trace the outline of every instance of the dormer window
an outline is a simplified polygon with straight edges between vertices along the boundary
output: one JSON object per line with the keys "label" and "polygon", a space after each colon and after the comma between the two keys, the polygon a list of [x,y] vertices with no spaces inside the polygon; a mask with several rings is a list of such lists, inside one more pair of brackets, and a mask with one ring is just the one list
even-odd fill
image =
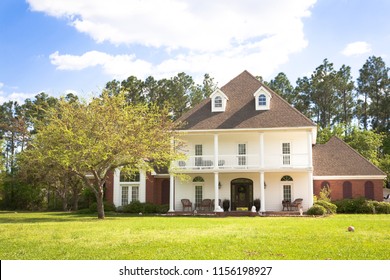
{"label": "dormer window", "polygon": [[222,98],[220,96],[216,96],[214,99],[214,107],[217,108],[222,108]]}
{"label": "dormer window", "polygon": [[210,96],[211,100],[211,111],[214,112],[225,112],[228,99],[228,98],[220,89],[216,89]]}
{"label": "dormer window", "polygon": [[264,94],[260,94],[262,95],[259,95],[258,100],[258,106],[266,106],[267,104],[266,96]]}
{"label": "dormer window", "polygon": [[264,87],[260,87],[254,94],[255,102],[255,106],[256,110],[268,110],[270,109],[271,93]]}

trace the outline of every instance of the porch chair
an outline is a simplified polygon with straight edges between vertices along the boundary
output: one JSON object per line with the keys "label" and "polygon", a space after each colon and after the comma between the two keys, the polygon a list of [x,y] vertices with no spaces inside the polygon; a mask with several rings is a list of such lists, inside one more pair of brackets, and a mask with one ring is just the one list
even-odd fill
{"label": "porch chair", "polygon": [[210,211],[212,202],[211,199],[203,199],[200,206],[200,210],[206,211]]}
{"label": "porch chair", "polygon": [[283,208],[282,211],[285,211],[285,208],[288,212],[291,208],[291,201],[289,200],[283,200],[282,203]]}
{"label": "porch chair", "polygon": [[302,207],[302,203],[303,199],[301,198],[297,198],[299,199],[295,199],[292,203],[291,201],[290,208],[292,211],[295,207],[296,210],[298,210]]}
{"label": "porch chair", "polygon": [[181,202],[183,207],[183,211],[185,211],[186,208],[190,208],[190,211],[192,211],[192,202],[188,199],[181,199]]}

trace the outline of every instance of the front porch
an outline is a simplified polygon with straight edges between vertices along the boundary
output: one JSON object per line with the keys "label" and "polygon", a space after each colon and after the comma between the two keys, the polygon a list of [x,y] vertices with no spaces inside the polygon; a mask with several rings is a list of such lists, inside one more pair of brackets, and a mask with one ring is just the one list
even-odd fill
{"label": "front porch", "polygon": [[[170,201],[170,212],[174,213],[178,212],[181,215],[218,215],[216,213],[220,213],[219,215],[243,215],[238,213],[244,212],[251,213],[252,207],[256,205],[256,211],[260,213],[272,214],[280,212],[284,215],[299,214],[299,209],[292,207],[286,207],[283,201],[293,201],[298,198],[303,200],[299,206],[305,211],[312,205],[313,195],[313,183],[311,171],[297,171],[287,170],[282,173],[280,172],[246,171],[227,173],[198,173],[188,174],[191,179],[183,181],[181,179],[171,176]],[[293,211],[281,211],[283,210],[295,210]]]}
{"label": "front porch", "polygon": [[224,212],[202,211],[196,212],[182,211],[177,211],[173,212],[169,212],[163,216],[174,217],[180,216],[187,217],[301,217],[308,216],[304,213],[301,215],[299,211],[268,211],[263,213],[247,211],[230,211]]}

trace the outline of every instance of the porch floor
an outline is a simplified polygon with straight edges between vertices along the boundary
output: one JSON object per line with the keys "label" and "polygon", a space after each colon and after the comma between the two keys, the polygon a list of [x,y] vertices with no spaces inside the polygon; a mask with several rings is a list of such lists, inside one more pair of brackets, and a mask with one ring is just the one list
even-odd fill
{"label": "porch floor", "polygon": [[[299,212],[300,211],[267,211],[262,214],[257,213],[259,212],[243,211],[233,211],[223,212],[203,211],[199,211],[195,213],[193,212],[195,211],[176,211],[174,212],[169,212],[164,216],[192,216],[203,217],[201,216],[208,217],[246,217],[244,216],[251,217],[268,217],[272,216],[275,217],[281,216],[279,217],[290,216],[301,216]],[[306,216],[305,212],[302,216]]]}

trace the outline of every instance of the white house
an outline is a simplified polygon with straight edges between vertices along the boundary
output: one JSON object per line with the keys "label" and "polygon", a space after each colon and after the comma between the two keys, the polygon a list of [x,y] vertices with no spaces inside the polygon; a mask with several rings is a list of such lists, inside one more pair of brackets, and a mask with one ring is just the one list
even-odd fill
{"label": "white house", "polygon": [[[260,200],[260,212],[279,211],[283,209],[282,201],[291,201],[302,199],[302,209],[307,210],[313,203],[313,173],[315,168],[313,164],[313,147],[316,143],[317,125],[311,121],[248,72],[245,71],[217,90],[208,98],[183,115],[178,121],[182,124],[181,128],[186,145],[183,151],[188,155],[186,160],[171,163],[170,172],[166,171],[140,175],[138,181],[121,181],[118,170],[112,180],[113,190],[110,196],[115,205],[123,205],[133,200],[146,201],[156,203],[169,203],[170,212],[178,211],[199,210],[220,211],[221,201],[230,200],[230,211],[243,210],[250,211],[256,200]],[[362,169],[368,166],[375,184],[376,192],[380,193],[380,182],[386,177],[383,172],[375,168],[359,155],[358,160],[362,162]],[[184,210],[183,199],[189,200],[192,205]],[[178,173],[187,174],[187,181],[174,175]],[[210,200],[219,202],[209,205],[201,203]],[[337,141],[334,141],[341,150],[346,148]],[[318,153],[317,162],[321,163],[321,158]],[[343,159],[339,159],[341,165]],[[327,182],[331,182],[332,176]]]}

